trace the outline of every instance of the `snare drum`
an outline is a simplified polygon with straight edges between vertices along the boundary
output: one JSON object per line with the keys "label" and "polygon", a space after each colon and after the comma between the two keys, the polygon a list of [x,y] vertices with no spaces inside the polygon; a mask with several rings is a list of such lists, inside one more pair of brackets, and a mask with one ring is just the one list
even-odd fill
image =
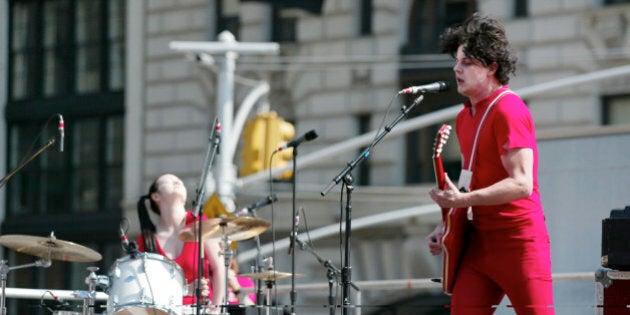
{"label": "snare drum", "polygon": [[163,315],[180,314],[179,310],[182,303],[183,295],[186,285],[186,280],[181,268],[174,262],[161,255],[152,253],[139,253],[133,256],[129,255],[118,259],[109,271],[110,285],[107,307],[108,314],[125,315]]}

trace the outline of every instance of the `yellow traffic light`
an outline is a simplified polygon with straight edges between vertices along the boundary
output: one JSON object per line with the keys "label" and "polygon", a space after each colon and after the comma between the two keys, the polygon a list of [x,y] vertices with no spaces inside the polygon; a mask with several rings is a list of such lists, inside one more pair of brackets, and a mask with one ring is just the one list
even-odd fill
{"label": "yellow traffic light", "polygon": [[244,127],[242,136],[243,142],[241,149],[241,163],[239,169],[239,176],[245,176],[259,172],[266,168],[265,161],[268,161],[265,157],[265,146],[266,120],[262,117],[257,117],[252,120],[247,121]]}
{"label": "yellow traffic light", "polygon": [[[276,150],[295,137],[295,130],[294,125],[275,115],[270,115],[267,126],[267,137],[266,135],[268,151],[270,155]],[[288,164],[293,158],[293,148],[287,148],[277,152],[275,156],[272,158],[271,163],[272,168],[280,167]],[[292,175],[292,171],[290,170],[283,173],[280,177],[284,179],[290,179]]]}
{"label": "yellow traffic light", "polygon": [[[277,115],[276,111],[270,111],[258,115],[254,118],[246,122],[243,132],[243,145],[241,148],[241,164],[239,170],[239,176],[244,176],[256,173],[269,168],[271,162],[271,167],[277,167],[285,165],[292,159],[292,148],[282,150],[276,154],[271,161],[272,154],[280,147],[294,137],[295,133],[295,129],[293,125]],[[280,176],[285,179],[291,178],[293,172],[287,171]]]}

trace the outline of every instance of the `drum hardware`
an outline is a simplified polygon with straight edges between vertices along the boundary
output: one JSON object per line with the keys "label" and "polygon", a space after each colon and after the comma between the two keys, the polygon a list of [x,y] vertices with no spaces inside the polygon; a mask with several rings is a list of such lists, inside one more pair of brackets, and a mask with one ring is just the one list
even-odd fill
{"label": "drum hardware", "polygon": [[69,241],[58,240],[52,231],[49,237],[41,237],[25,235],[6,235],[0,236],[0,245],[3,245],[18,252],[50,260],[57,260],[75,262],[92,262],[99,261],[103,258],[99,253],[91,249]]}
{"label": "drum hardware", "polygon": [[51,261],[48,259],[40,259],[32,263],[10,267],[8,265],[6,260],[0,260],[0,269],[1,281],[2,293],[0,299],[0,315],[6,315],[6,282],[9,271],[20,269],[34,267],[38,267],[47,268],[51,266]]}
{"label": "drum hardware", "polygon": [[224,252],[219,253],[224,256],[225,271],[225,293],[221,313],[225,313],[228,305],[228,272],[233,253],[231,249],[231,242],[245,240],[257,236],[269,228],[270,223],[263,219],[251,217],[235,217],[231,218],[211,218],[206,220],[193,222],[189,224],[179,232],[178,236],[181,241],[188,242],[193,242],[197,240],[199,235],[201,235],[201,241],[220,238],[224,246]]}
{"label": "drum hardware", "polygon": [[[290,278],[292,274],[287,272],[282,272],[274,270],[267,270],[258,273],[254,273],[242,274],[240,276],[258,280],[269,281],[274,282],[281,279]],[[299,278],[303,275],[299,274],[296,274],[296,278]]]}
{"label": "drum hardware", "polygon": [[[273,259],[272,257],[269,257],[264,260],[266,270],[261,272],[255,273],[240,274],[241,277],[245,277],[258,280],[261,280],[265,282],[267,290],[266,301],[267,302],[266,306],[266,313],[269,314],[271,307],[271,293],[274,285],[277,280],[284,279],[292,277],[292,273],[281,272],[274,270]],[[294,276],[298,278],[302,277],[301,273]]]}
{"label": "drum hardware", "polygon": [[[252,238],[264,232],[270,226],[269,222],[263,219],[251,217],[237,217],[235,218],[213,218],[202,221],[201,228],[202,240],[213,239],[227,237],[229,241],[240,241]],[[185,242],[196,241],[197,229],[197,223],[193,222],[180,231],[179,235],[179,239]]]}
{"label": "drum hardware", "polygon": [[6,295],[5,293],[7,276],[9,271],[23,268],[36,267],[48,268],[51,264],[51,259],[56,260],[80,262],[89,262],[101,260],[103,258],[99,253],[81,245],[72,242],[59,240],[55,236],[53,231],[49,237],[40,237],[25,235],[6,235],[0,236],[0,245],[3,245],[18,252],[42,258],[33,263],[10,267],[5,260],[0,261],[0,270],[2,286],[2,295],[0,298],[0,315],[6,315],[5,299]]}

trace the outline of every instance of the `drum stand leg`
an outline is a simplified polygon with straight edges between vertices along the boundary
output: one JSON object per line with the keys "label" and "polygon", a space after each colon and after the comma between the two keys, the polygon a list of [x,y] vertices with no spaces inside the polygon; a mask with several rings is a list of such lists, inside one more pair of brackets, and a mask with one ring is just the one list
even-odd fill
{"label": "drum stand leg", "polygon": [[273,287],[274,281],[270,280],[271,281],[266,281],[267,291],[266,304],[267,306],[266,311],[266,315],[268,315],[270,314],[271,304],[271,292]]}
{"label": "drum stand leg", "polygon": [[96,283],[98,279],[96,272],[100,268],[93,266],[91,267],[87,267],[87,270],[90,272],[87,278],[86,276],[85,282],[88,286],[88,292],[87,296],[83,300],[83,315],[94,315],[95,313],[94,308],[94,304],[96,292]]}
{"label": "drum stand leg", "polygon": [[6,315],[5,299],[6,295],[5,294],[7,275],[9,271],[8,265],[7,265],[5,260],[1,260],[3,261],[0,261],[0,268],[2,287],[2,295],[0,299],[0,314],[2,315]]}
{"label": "drum stand leg", "polygon": [[51,266],[51,262],[50,259],[40,259],[32,263],[10,267],[9,267],[6,260],[0,260],[0,268],[2,292],[0,299],[0,315],[6,315],[6,283],[8,272],[12,270],[27,268],[32,267],[39,267],[46,268]]}
{"label": "drum stand leg", "polygon": [[222,306],[221,307],[221,314],[228,314],[228,310],[229,302],[228,298],[229,294],[229,280],[228,275],[232,257],[231,242],[225,234],[222,238],[225,247],[224,252],[225,276],[225,289]]}

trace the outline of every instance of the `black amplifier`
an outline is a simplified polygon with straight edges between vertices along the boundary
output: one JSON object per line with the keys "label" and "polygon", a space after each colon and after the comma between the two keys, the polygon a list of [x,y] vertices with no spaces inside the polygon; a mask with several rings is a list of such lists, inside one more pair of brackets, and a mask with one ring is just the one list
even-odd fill
{"label": "black amplifier", "polygon": [[602,236],[601,259],[601,266],[608,268],[623,271],[630,271],[630,206],[627,206],[623,209],[615,209],[611,210],[610,217],[602,220]]}

